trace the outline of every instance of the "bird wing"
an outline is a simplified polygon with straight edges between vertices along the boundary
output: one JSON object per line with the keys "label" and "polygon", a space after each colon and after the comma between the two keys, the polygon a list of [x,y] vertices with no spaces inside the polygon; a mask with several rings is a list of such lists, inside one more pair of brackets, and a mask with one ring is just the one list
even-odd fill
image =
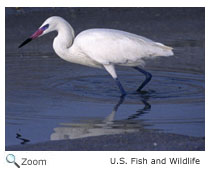
{"label": "bird wing", "polygon": [[163,52],[171,51],[171,48],[164,45],[160,43],[157,43],[149,39],[137,35],[122,31],[110,29],[91,29],[82,32],[76,37],[74,42],[80,50],[80,51],[93,60],[104,65],[111,64],[117,64],[121,65],[125,64],[144,64],[142,59],[148,57],[163,56],[167,56]]}

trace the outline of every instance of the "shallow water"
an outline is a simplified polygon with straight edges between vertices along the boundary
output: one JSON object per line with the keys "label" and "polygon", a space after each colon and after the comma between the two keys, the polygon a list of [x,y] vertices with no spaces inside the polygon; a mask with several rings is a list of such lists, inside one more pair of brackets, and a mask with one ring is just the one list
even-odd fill
{"label": "shallow water", "polygon": [[52,139],[52,140],[110,134],[129,132],[135,132],[141,129],[153,129],[161,131],[196,136],[204,136],[204,76],[201,74],[195,74],[154,70],[150,70],[153,75],[153,79],[141,94],[134,92],[144,78],[141,74],[132,69],[128,69],[119,68],[119,76],[128,94],[124,99],[119,98],[120,93],[111,77],[103,70],[94,69],[72,64],[66,63],[57,58],[38,56],[25,56],[19,57],[11,55],[7,58],[12,60],[7,62],[7,70],[6,107],[6,139],[7,145],[23,142],[16,138],[17,133],[21,135],[23,139],[27,139],[31,142],[37,142]]}
{"label": "shallow water", "polygon": [[[72,139],[91,136],[106,135],[129,132],[137,132],[140,130],[153,130],[200,137],[205,136],[205,103],[204,52],[204,32],[200,32],[195,35],[195,30],[183,35],[183,32],[175,30],[170,34],[170,39],[165,36],[164,32],[158,33],[154,33],[157,37],[163,35],[162,40],[174,48],[175,56],[168,58],[160,58],[153,60],[148,60],[145,69],[152,73],[153,77],[151,82],[146,86],[141,94],[135,92],[145,77],[134,69],[121,67],[117,68],[118,74],[121,81],[128,94],[124,99],[120,98],[120,93],[111,77],[103,70],[96,69],[69,63],[64,61],[59,58],[45,45],[37,51],[36,47],[42,43],[51,45],[51,42],[45,39],[37,40],[34,50],[29,44],[29,51],[25,50],[17,50],[17,46],[12,43],[12,39],[16,41],[9,33],[13,30],[10,23],[6,23],[7,31],[6,36],[6,145],[32,143],[49,140]],[[146,31],[143,34],[148,34],[154,30]],[[182,20],[182,24],[191,25]]]}

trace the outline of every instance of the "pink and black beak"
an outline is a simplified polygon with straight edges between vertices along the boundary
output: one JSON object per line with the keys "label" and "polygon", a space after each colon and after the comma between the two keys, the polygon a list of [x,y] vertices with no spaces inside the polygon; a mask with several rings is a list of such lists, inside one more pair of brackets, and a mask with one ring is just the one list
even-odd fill
{"label": "pink and black beak", "polygon": [[47,24],[37,30],[34,34],[27,39],[20,45],[19,46],[18,48],[20,48],[31,41],[32,40],[40,36],[41,34],[42,36],[42,34],[49,26],[49,24]]}

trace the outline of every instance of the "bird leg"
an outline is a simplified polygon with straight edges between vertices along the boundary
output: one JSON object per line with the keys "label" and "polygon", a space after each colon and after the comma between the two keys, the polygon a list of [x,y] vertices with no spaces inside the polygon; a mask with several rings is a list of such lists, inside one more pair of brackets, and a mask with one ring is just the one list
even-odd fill
{"label": "bird leg", "polygon": [[115,78],[115,81],[121,92],[121,97],[123,97],[127,94],[126,93],[118,78]]}
{"label": "bird leg", "polygon": [[145,85],[151,80],[152,76],[152,74],[138,67],[132,67],[135,69],[140,72],[144,74],[146,78],[142,84],[141,84],[137,90],[139,93]]}
{"label": "bird leg", "polygon": [[121,97],[125,96],[126,94],[126,93],[117,76],[114,65],[108,64],[110,65],[103,65],[104,67],[107,71],[112,77],[115,81],[121,92]]}

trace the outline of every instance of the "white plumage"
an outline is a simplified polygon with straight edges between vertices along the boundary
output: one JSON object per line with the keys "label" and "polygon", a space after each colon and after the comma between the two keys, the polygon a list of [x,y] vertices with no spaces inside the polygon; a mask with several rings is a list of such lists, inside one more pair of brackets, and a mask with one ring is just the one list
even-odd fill
{"label": "white plumage", "polygon": [[100,64],[105,65],[112,64],[117,65],[132,66],[136,66],[144,64],[143,58],[172,55],[171,49],[161,44],[152,41],[143,37],[133,34],[122,31],[110,29],[90,29],[80,33],[75,39],[72,48],[76,47],[78,49],[88,57],[96,61]]}
{"label": "white plumage", "polygon": [[73,29],[67,21],[62,18],[57,16],[54,16],[47,19],[35,33],[28,39],[22,43],[19,47],[21,47],[27,43],[34,38],[39,37],[52,31],[57,31],[58,33],[53,43],[53,47],[58,56],[67,61],[70,62],[98,68],[105,68],[111,75],[115,80],[121,91],[122,95],[126,94],[124,90],[117,77],[114,66],[116,65],[129,66],[133,67],[137,70],[146,75],[146,79],[139,88],[138,91],[139,91],[149,82],[151,78],[151,74],[137,67],[138,66],[144,66],[144,58],[153,58],[159,56],[169,56],[173,55],[172,48],[164,45],[162,43],[158,43],[144,37],[134,34],[123,31],[111,29],[89,29],[81,32],[75,38]]}

